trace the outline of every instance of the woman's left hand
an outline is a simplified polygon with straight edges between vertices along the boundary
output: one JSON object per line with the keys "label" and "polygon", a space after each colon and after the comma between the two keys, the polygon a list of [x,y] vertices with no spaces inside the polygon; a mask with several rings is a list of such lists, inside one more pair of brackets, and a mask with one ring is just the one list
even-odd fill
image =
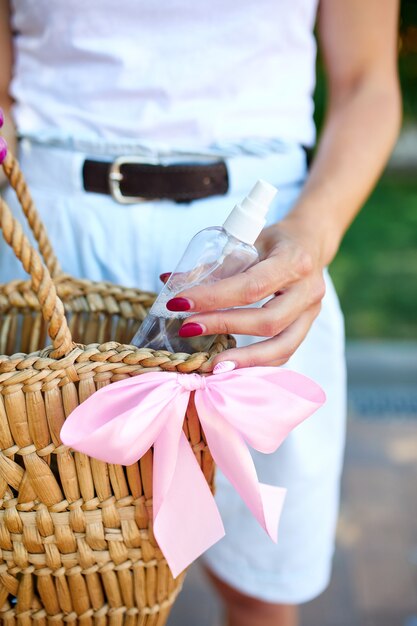
{"label": "woman's left hand", "polygon": [[[230,334],[251,335],[268,338],[248,346],[225,351],[215,358],[213,366],[222,361],[232,361],[239,367],[262,365],[282,365],[288,360],[305,338],[312,323],[319,313],[325,292],[325,286],[320,249],[314,243],[314,237],[311,230],[300,228],[300,224],[288,220],[264,229],[256,243],[262,261],[242,273],[209,286],[198,286],[182,292],[169,302],[169,310],[197,311],[194,316],[187,318],[180,331],[180,335],[187,337],[199,335]],[[268,302],[257,308],[230,308],[247,306],[258,302],[268,297]]]}

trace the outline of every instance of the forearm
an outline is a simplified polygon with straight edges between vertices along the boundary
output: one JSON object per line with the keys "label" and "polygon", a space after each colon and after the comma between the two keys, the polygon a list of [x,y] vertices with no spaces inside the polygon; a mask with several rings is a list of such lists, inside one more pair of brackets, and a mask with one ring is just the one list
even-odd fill
{"label": "forearm", "polygon": [[281,225],[302,230],[310,237],[311,243],[317,246],[323,265],[329,264],[336,253],[344,233],[368,196],[386,163],[399,131],[401,113],[400,94],[395,77],[390,84],[366,77],[347,93],[331,102],[327,118],[315,160],[309,177],[299,199],[291,213]]}

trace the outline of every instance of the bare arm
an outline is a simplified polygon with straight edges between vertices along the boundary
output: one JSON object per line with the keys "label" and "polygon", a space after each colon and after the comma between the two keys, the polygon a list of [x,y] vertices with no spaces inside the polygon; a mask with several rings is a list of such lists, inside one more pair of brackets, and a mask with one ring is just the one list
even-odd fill
{"label": "bare arm", "polygon": [[[264,230],[257,242],[264,253],[264,260],[244,273],[206,288],[198,286],[179,295],[190,300],[189,310],[207,311],[186,320],[201,324],[203,335],[224,332],[271,337],[248,347],[228,351],[216,358],[216,362],[231,359],[241,366],[284,363],[302,342],[319,311],[324,293],[323,269],[334,257],[344,233],[371,190],[387,161],[400,127],[401,108],[396,65],[397,43],[398,0],[322,0],[320,5],[319,30],[329,84],[329,100],[326,120],[317,155],[308,180],[296,205],[284,220]],[[262,309],[215,310],[252,303],[277,293]]]}
{"label": "bare arm", "polygon": [[[3,111],[5,116],[5,123],[1,133],[6,139],[10,148],[14,151],[15,145],[15,136],[14,127],[10,115],[12,99],[9,93],[9,88],[12,75],[13,59],[12,36],[10,22],[10,9],[8,0],[0,0],[0,57],[1,61],[0,66],[0,107]],[[2,172],[0,170],[0,187],[5,180]]]}
{"label": "bare arm", "polygon": [[319,34],[328,80],[329,97],[326,121],[315,161],[305,188],[288,221],[302,221],[306,228],[319,229],[319,243],[322,249],[323,263],[330,263],[338,248],[343,234],[369,194],[387,161],[399,131],[401,115],[401,104],[397,73],[397,40],[398,0],[322,0],[319,13]]}

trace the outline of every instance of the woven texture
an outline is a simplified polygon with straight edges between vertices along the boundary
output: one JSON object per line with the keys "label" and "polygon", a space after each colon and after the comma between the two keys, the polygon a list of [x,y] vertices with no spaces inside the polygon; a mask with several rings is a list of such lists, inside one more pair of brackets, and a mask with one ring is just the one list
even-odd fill
{"label": "woven texture", "polygon": [[[6,626],[47,626],[68,624],[87,626],[163,626],[182,584],[183,574],[174,580],[152,533],[152,449],[137,463],[128,467],[106,464],[69,449],[60,442],[59,433],[66,416],[80,403],[104,385],[149,371],[208,372],[213,356],[233,344],[231,337],[219,337],[210,353],[180,354],[136,348],[127,344],[154,300],[153,294],[108,284],[75,279],[63,274],[15,160],[9,153],[3,167],[21,202],[24,213],[38,243],[40,255],[29,243],[4,201],[0,202],[0,224],[4,237],[31,276],[31,281],[14,281],[0,287],[0,623]],[[214,468],[191,396],[184,422],[184,431],[209,484],[213,486]]]}

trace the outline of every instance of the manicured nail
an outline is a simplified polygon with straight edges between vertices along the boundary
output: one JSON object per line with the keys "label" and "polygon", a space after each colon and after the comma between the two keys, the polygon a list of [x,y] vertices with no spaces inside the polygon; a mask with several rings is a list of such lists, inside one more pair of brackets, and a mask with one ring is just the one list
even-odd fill
{"label": "manicured nail", "polygon": [[203,334],[204,330],[203,326],[197,323],[191,322],[190,323],[184,324],[180,329],[178,333],[180,337],[184,337],[184,338],[197,336]]}
{"label": "manicured nail", "polygon": [[213,374],[217,374],[224,373],[234,370],[237,366],[237,364],[233,361],[224,361],[217,363],[213,370]]}
{"label": "manicured nail", "polygon": [[0,107],[0,129],[3,126],[4,122],[4,114],[2,109]]}
{"label": "manicured nail", "polygon": [[159,277],[162,282],[165,283],[166,283],[170,276],[171,276],[171,272],[167,272],[165,273],[161,273]]}
{"label": "manicured nail", "polygon": [[167,302],[166,307],[168,310],[176,312],[192,310],[193,306],[192,301],[186,298],[179,297],[177,298],[172,298]]}
{"label": "manicured nail", "polygon": [[7,153],[7,144],[4,138],[2,137],[0,137],[0,165],[5,160]]}

